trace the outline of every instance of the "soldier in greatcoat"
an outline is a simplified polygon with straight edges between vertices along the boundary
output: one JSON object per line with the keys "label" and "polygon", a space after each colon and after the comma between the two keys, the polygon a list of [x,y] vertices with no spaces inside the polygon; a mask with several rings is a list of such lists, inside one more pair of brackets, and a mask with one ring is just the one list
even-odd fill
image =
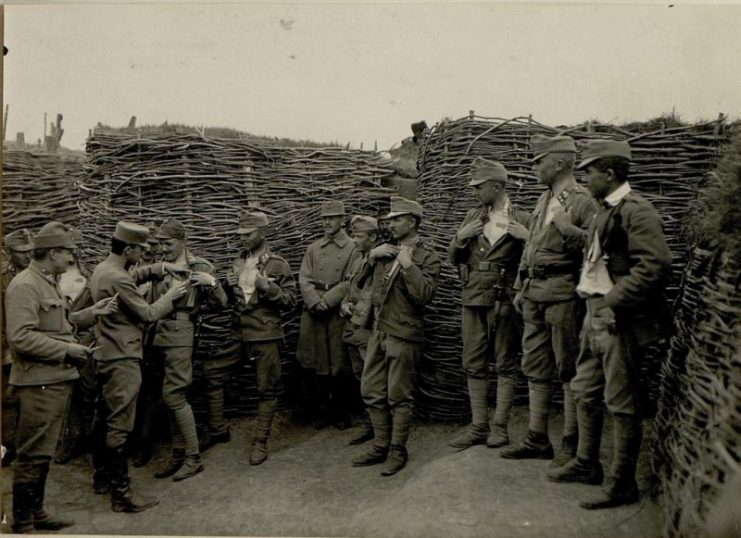
{"label": "soldier in greatcoat", "polygon": [[297,358],[306,371],[312,403],[316,408],[315,427],[322,428],[334,423],[340,430],[351,426],[348,410],[348,403],[350,398],[352,370],[343,339],[345,324],[340,312],[340,304],[347,291],[349,284],[345,278],[349,266],[356,255],[354,244],[342,227],[345,216],[344,204],[340,201],[327,201],[322,204],[321,217],[325,232],[325,236],[311,244],[304,255],[299,274],[299,283],[304,304],[301,319]]}

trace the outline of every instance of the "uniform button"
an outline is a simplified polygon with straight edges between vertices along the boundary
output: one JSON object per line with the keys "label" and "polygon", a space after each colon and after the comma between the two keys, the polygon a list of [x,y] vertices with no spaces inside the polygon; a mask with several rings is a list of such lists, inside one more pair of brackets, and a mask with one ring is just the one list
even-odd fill
{"label": "uniform button", "polygon": [[484,248],[480,248],[481,253],[482,252],[486,250]]}

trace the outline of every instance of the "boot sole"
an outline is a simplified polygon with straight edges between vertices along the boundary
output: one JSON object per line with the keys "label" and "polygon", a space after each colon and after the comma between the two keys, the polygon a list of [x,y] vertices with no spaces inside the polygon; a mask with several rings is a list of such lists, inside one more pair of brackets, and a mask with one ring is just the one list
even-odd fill
{"label": "boot sole", "polygon": [[612,499],[606,499],[603,501],[583,501],[579,503],[580,507],[587,510],[592,510],[607,509],[627,505],[635,504],[640,500],[640,496],[637,494],[634,496]]}
{"label": "boot sole", "polygon": [[559,483],[579,483],[589,485],[600,485],[604,482],[604,477],[574,477],[570,478],[554,477],[547,475],[546,477],[548,481]]}
{"label": "boot sole", "polygon": [[159,501],[153,501],[153,502],[143,505],[135,507],[112,507],[112,511],[119,513],[137,513],[145,511],[159,504]]}
{"label": "boot sole", "polygon": [[389,477],[394,475],[401,471],[405,466],[405,465],[397,469],[391,470],[387,470],[381,471],[380,475],[384,477]]}
{"label": "boot sole", "polygon": [[368,462],[352,462],[352,466],[355,467],[364,467],[376,465],[384,463],[386,460],[386,458],[382,459],[381,459]]}

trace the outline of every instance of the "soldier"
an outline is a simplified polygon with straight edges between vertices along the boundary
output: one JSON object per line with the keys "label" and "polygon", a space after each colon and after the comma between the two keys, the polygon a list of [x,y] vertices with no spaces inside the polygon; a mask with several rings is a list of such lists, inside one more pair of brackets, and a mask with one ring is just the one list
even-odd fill
{"label": "soldier", "polygon": [[[89,284],[94,300],[117,296],[120,309],[115,315],[99,319],[96,328],[97,348],[93,355],[97,389],[102,392],[105,418],[105,458],[95,457],[94,489],[101,493],[106,491],[106,476],[110,481],[112,511],[118,512],[139,512],[157,505],[157,500],[140,497],[131,490],[127,457],[124,446],[133,427],[137,397],[141,381],[140,361],[142,357],[142,323],[151,323],[170,313],[173,309],[175,301],[184,296],[189,286],[188,280],[174,285],[152,305],[147,303],[137,288],[135,283],[155,278],[162,278],[168,273],[182,274],[183,270],[175,265],[166,262],[140,267],[130,273],[126,270],[138,263],[145,248],[149,231],[146,227],[120,220],[116,225],[109,256],[95,268]],[[101,467],[101,462],[105,462],[107,469]]]}
{"label": "soldier", "polygon": [[[466,375],[473,422],[466,430],[451,441],[450,446],[461,449],[484,443],[493,448],[505,445],[509,442],[507,429],[517,383],[518,366],[516,358],[521,338],[520,319],[512,307],[513,287],[528,230],[529,214],[511,205],[506,191],[507,171],[500,163],[477,157],[472,166],[469,185],[475,189],[482,205],[468,212],[460,228],[451,241],[448,252],[450,262],[458,267],[463,283],[462,306],[463,367]],[[493,427],[490,432],[488,416],[488,377],[490,356],[494,359],[497,374],[496,407]]]}
{"label": "soldier", "polygon": [[[5,334],[3,331],[2,368],[2,445],[7,450],[3,452],[2,461],[5,465],[11,463],[15,456],[15,450],[14,433],[16,428],[17,412],[17,402],[12,390],[8,383],[12,361],[12,356],[7,345]],[[21,229],[7,235],[4,239],[4,251],[10,259],[2,263],[2,283],[3,297],[10,282],[17,274],[28,266],[31,259],[33,247],[33,236],[27,229]],[[4,321],[0,320],[4,328]],[[3,319],[6,314],[3,310]]]}
{"label": "soldier", "polygon": [[[95,401],[95,383],[92,357],[87,357],[77,365],[80,378],[74,386],[69,409],[67,413],[58,451],[54,463],[63,464],[83,454],[88,450],[93,421]],[[59,276],[59,288],[62,295],[67,301],[71,312],[76,312],[92,305],[93,303],[89,287],[89,273],[80,262],[79,255],[83,240],[82,235],[78,229],[70,226],[69,230],[77,247],[73,254],[73,261],[64,273]],[[88,346],[94,342],[94,335],[91,329],[75,326],[75,335],[81,344]]]}
{"label": "soldier", "polygon": [[[370,249],[376,245],[378,230],[378,223],[375,218],[367,216],[355,216],[351,221],[351,226],[355,247],[360,256],[354,260],[349,270],[348,279],[349,285],[347,294],[341,304],[341,311],[346,320],[344,338],[354,375],[357,381],[361,380],[370,332],[371,305],[371,295],[372,291],[370,278],[360,286],[361,269],[367,262]],[[350,441],[350,445],[362,444],[374,438],[372,423],[366,409],[363,410],[363,428],[360,434]]]}
{"label": "soldier", "polygon": [[584,169],[587,188],[602,205],[588,233],[588,244],[577,292],[587,300],[587,315],[584,321],[580,353],[571,385],[577,402],[579,439],[576,457],[562,467],[548,471],[548,479],[559,482],[603,483],[603,472],[599,457],[603,419],[602,404],[603,398],[614,423],[614,451],[611,470],[605,482],[603,495],[579,504],[586,509],[608,508],[636,502],[639,497],[635,474],[642,436],[641,423],[641,365],[646,347],[667,336],[670,317],[663,291],[671,272],[671,254],[666,242],[660,217],[652,204],[632,189],[628,181],[631,148],[628,143],[611,140],[589,140],[584,147],[579,168]]}
{"label": "soldier", "polygon": [[424,308],[431,300],[437,286],[440,270],[440,260],[433,250],[419,238],[418,229],[423,215],[422,206],[416,202],[393,195],[391,199],[390,226],[398,245],[385,244],[372,248],[360,282],[372,271],[372,303],[374,307],[374,328],[370,337],[361,384],[361,391],[370,415],[375,435],[374,442],[368,451],[352,461],[354,466],[368,466],[382,463],[388,459],[387,465],[382,472],[382,476],[391,476],[404,468],[408,458],[406,446],[412,416],[415,363],[421,355],[424,337],[423,318]]}
{"label": "soldier", "polygon": [[522,371],[528,377],[529,393],[529,431],[523,444],[502,452],[503,457],[513,459],[533,458],[552,459],[554,454],[548,435],[548,420],[552,391],[553,376],[556,371],[564,392],[564,422],[561,450],[552,465],[559,465],[571,458],[576,451],[577,433],[575,405],[569,384],[575,372],[575,362],[579,347],[579,329],[583,314],[583,304],[575,292],[576,280],[581,263],[587,230],[596,211],[596,204],[585,189],[577,184],[573,174],[576,147],[573,139],[567,136],[546,137],[536,136],[532,139],[533,163],[540,183],[548,187],[536,204],[516,284],[518,291],[513,304],[522,314],[524,322]]}
{"label": "soldier", "polygon": [[73,259],[72,253],[75,245],[67,227],[57,222],[49,222],[41,228],[34,242],[34,260],[14,278],[8,287],[5,299],[8,314],[6,322],[7,337],[14,360],[9,383],[13,385],[19,404],[17,436],[17,458],[14,464],[13,485],[13,532],[26,533],[34,530],[57,530],[73,525],[73,522],[52,517],[43,508],[46,481],[72,390],[72,382],[80,376],[75,366],[85,359],[92,349],[76,342],[70,321],[85,326],[94,323],[96,317],[113,313],[117,307],[116,300],[106,299],[69,317],[68,303],[59,292],[57,277],[66,271]]}
{"label": "soldier", "polygon": [[347,409],[350,395],[350,383],[351,368],[343,340],[344,322],[340,314],[340,304],[347,291],[349,285],[345,278],[349,265],[356,255],[354,244],[342,228],[345,213],[342,201],[328,201],[323,203],[321,213],[325,236],[309,246],[304,256],[299,273],[299,283],[304,304],[301,318],[297,357],[300,363],[307,371],[310,392],[314,393],[311,403],[318,407],[314,425],[318,430],[333,423],[340,429],[347,429],[351,424]]}
{"label": "soldier", "polygon": [[258,398],[259,396],[257,424],[250,456],[250,464],[259,465],[267,459],[267,443],[277,406],[277,386],[280,379],[281,369],[279,344],[284,335],[280,311],[293,308],[296,304],[295,281],[287,261],[271,251],[265,237],[268,219],[264,212],[252,211],[240,214],[237,232],[241,238],[243,251],[228,271],[223,286],[233,313],[232,325],[233,329],[232,339],[221,349],[217,355],[204,364],[204,374],[206,381],[209,424],[208,434],[202,441],[202,451],[216,444],[230,441],[230,434],[224,420],[224,386],[235,366],[243,364],[248,360],[256,360]]}
{"label": "soldier", "polygon": [[[192,409],[185,396],[192,383],[192,360],[195,343],[195,321],[200,310],[207,305],[226,305],[226,297],[214,274],[214,269],[210,262],[193,254],[186,247],[186,231],[184,225],[174,218],[168,218],[156,233],[156,239],[160,242],[163,259],[181,268],[191,285],[185,296],[173,304],[173,311],[157,321],[154,331],[153,349],[164,366],[164,376],[162,389],[162,400],[170,412],[170,423],[172,435],[172,457],[155,474],[155,478],[166,478],[171,476],[175,482],[192,477],[204,470],[200,455],[195,421]],[[171,287],[183,281],[179,276],[166,275],[163,279],[152,283],[152,294],[154,301],[165,295]]]}

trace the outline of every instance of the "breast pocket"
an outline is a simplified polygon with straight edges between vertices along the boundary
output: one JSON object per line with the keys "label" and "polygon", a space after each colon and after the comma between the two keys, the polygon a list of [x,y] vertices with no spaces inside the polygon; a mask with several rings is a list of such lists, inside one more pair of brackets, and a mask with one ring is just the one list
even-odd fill
{"label": "breast pocket", "polygon": [[64,318],[66,314],[65,309],[65,302],[61,299],[57,299],[50,298],[40,300],[39,321],[39,329],[44,332],[61,332],[64,326]]}

